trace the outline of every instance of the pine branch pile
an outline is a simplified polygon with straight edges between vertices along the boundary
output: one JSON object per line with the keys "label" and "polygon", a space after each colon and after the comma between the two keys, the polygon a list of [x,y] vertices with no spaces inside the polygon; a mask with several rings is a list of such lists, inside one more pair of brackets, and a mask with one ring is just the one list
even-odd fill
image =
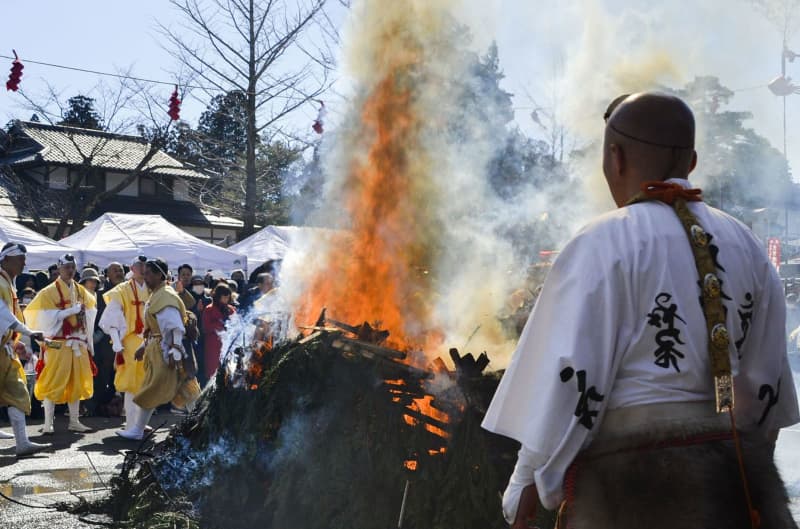
{"label": "pine branch pile", "polygon": [[[518,444],[480,429],[480,421],[499,381],[499,373],[481,374],[486,361],[475,369],[471,354],[464,357],[457,377],[429,372],[358,355],[345,355],[331,344],[338,338],[322,333],[308,339],[280,345],[257,360],[262,364],[249,371],[261,374],[259,380],[236,386],[219,370],[215,387],[206,389],[194,414],[177,426],[151,456],[141,451],[129,454],[120,477],[114,478],[112,495],[91,510],[108,513],[121,526],[150,529],[172,527],[226,529],[252,528],[299,529],[384,529],[400,526],[401,505],[403,529],[498,529],[507,527],[500,510],[500,495],[513,468]],[[433,403],[447,411],[446,440],[425,427],[425,415],[406,416],[408,399],[437,386]],[[402,386],[393,385],[398,373],[404,374]]]}

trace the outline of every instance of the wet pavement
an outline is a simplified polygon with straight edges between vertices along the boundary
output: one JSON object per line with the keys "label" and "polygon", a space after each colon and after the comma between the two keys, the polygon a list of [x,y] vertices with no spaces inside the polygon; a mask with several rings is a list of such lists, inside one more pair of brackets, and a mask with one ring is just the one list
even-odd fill
{"label": "wet pavement", "polygon": [[[67,418],[59,415],[56,419],[56,433],[52,436],[40,436],[41,420],[28,420],[28,433],[33,441],[51,443],[53,447],[48,451],[18,460],[14,454],[14,440],[0,440],[0,493],[19,501],[36,507],[26,507],[12,503],[0,497],[0,529],[85,529],[99,527],[71,515],[53,510],[52,506],[60,502],[76,502],[78,497],[97,499],[105,495],[110,478],[118,473],[124,458],[124,452],[137,447],[139,443],[123,440],[113,433],[122,425],[122,418],[82,417],[82,422],[95,430],[86,434],[76,434],[66,430]],[[796,520],[800,520],[800,424],[781,431],[776,448],[776,461],[792,498],[792,510]],[[155,427],[165,423],[156,435],[157,440],[164,440],[168,427],[179,421],[180,417],[163,413],[153,417],[150,424]],[[0,429],[10,433],[9,424],[0,422]],[[795,372],[796,383],[800,382],[800,373]]]}
{"label": "wet pavement", "polygon": [[[56,434],[44,437],[39,432],[42,421],[29,419],[27,431],[32,441],[52,444],[51,450],[18,460],[14,455],[14,440],[0,440],[0,493],[13,499],[36,507],[27,507],[15,504],[0,497],[0,529],[63,529],[98,527],[81,521],[76,517],[47,508],[64,501],[76,502],[79,496],[92,500],[103,496],[110,478],[118,473],[124,458],[124,451],[137,448],[138,443],[119,438],[114,432],[122,425],[122,418],[87,417],[80,420],[93,429],[93,433],[79,434],[67,431],[67,418],[57,414],[55,425]],[[155,427],[166,424],[156,435],[157,440],[165,439],[169,426],[180,420],[177,416],[162,413],[153,417],[150,424]],[[10,425],[0,422],[0,429],[10,434]]]}

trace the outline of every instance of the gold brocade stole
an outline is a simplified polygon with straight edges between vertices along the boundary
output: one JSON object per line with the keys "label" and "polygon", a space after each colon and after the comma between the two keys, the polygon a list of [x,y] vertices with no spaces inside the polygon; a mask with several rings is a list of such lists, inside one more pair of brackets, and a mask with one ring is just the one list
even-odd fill
{"label": "gold brocade stole", "polygon": [[641,186],[641,192],[629,200],[626,205],[652,200],[657,200],[672,206],[685,230],[690,244],[700,280],[701,289],[702,309],[706,322],[708,337],[708,351],[714,383],[716,406],[717,413],[729,413],[732,431],[742,485],[752,529],[758,529],[761,525],[760,513],[754,504],[745,470],[742,446],[736,424],[734,410],[734,391],[729,350],[730,342],[729,333],[726,326],[725,311],[722,301],[721,283],[716,274],[717,266],[710,246],[711,238],[688,207],[688,201],[702,201],[700,189],[687,189],[677,183],[659,182],[644,182]]}
{"label": "gold brocade stole", "polygon": [[717,267],[709,245],[710,238],[695,215],[688,208],[687,201],[702,201],[700,189],[687,189],[677,183],[655,182],[644,182],[640,193],[633,197],[626,205],[653,200],[657,200],[672,206],[684,229],[691,247],[701,284],[702,296],[702,308],[707,325],[709,356],[715,391],[716,409],[718,413],[732,411],[734,404],[734,393],[729,350],[730,340],[725,318],[725,311],[722,301],[720,280],[717,275]]}
{"label": "gold brocade stole", "polygon": [[186,309],[184,304],[176,292],[169,285],[165,285],[152,292],[148,301],[145,305],[145,331],[151,334],[162,334],[155,316],[167,307],[173,307],[177,309],[181,315],[183,323],[186,324]]}
{"label": "gold brocade stole", "polygon": [[[17,319],[24,323],[25,321],[24,316],[20,307],[18,301],[13,285],[13,281],[4,270],[0,270],[0,300],[6,304]],[[0,348],[6,345],[9,341],[16,342],[20,334],[12,330],[8,330],[0,340]]]}

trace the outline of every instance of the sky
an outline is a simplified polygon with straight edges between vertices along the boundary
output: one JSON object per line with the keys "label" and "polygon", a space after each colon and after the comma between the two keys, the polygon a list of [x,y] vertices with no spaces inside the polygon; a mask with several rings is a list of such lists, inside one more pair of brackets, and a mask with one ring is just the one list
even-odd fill
{"label": "sky", "polygon": [[[581,123],[599,119],[604,108],[594,102],[614,98],[614,83],[608,83],[609,72],[617,72],[624,62],[629,76],[649,67],[647,54],[664,54],[671,70],[665,81],[679,85],[697,75],[718,75],[724,85],[737,91],[729,109],[753,111],[754,119],[747,123],[779,149],[782,145],[782,101],[767,90],[766,83],[779,74],[782,33],[746,0],[718,0],[657,2],[648,0],[453,0],[454,9],[474,30],[476,48],[497,40],[502,68],[507,76],[502,86],[515,95],[516,123],[533,136],[543,132],[530,116],[533,107],[555,108],[565,123],[579,129]],[[77,2],[46,0],[22,2],[4,1],[0,27],[0,55],[10,55],[15,48],[22,58],[112,72],[127,68],[140,77],[172,81],[177,62],[161,45],[155,23],[176,24],[178,16],[165,0],[139,0],[135,2],[84,0]],[[44,94],[48,82],[66,98],[80,92],[90,92],[100,79],[95,75],[56,69],[27,63],[21,85],[30,95]],[[800,95],[787,99],[788,133],[788,159],[800,181]],[[19,94],[0,90],[0,121],[30,117]],[[309,104],[293,116],[296,129],[307,131],[316,115],[316,105]],[[181,117],[195,124],[205,104],[190,98],[183,103]],[[346,39],[349,32],[358,31],[358,21],[346,21],[347,13],[342,10],[336,13]],[[800,52],[800,34],[791,34],[788,46]],[[788,66],[788,75],[800,78],[800,60]],[[164,109],[172,89],[165,85],[157,89],[163,91]],[[6,72],[12,61],[0,58],[0,71]],[[337,115],[336,97],[332,96],[331,115]]]}

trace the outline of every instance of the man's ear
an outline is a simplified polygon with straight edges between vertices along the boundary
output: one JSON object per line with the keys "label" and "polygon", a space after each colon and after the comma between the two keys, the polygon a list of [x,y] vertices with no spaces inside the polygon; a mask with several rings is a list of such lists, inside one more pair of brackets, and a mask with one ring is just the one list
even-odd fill
{"label": "man's ear", "polygon": [[688,172],[691,173],[696,167],[698,159],[697,152],[693,150],[692,159],[690,163],[689,170]]}
{"label": "man's ear", "polygon": [[614,178],[621,176],[625,169],[625,161],[626,163],[624,152],[619,144],[612,144],[609,146],[611,166]]}

